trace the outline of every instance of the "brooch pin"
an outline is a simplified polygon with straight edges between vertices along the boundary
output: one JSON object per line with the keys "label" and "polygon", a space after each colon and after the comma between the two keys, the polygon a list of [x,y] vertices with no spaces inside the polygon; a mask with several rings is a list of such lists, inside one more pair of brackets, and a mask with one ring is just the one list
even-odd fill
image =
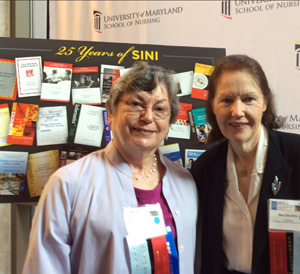
{"label": "brooch pin", "polygon": [[281,186],[281,182],[279,181],[277,176],[276,175],[273,181],[271,186],[273,194],[274,194],[274,197],[279,191]]}

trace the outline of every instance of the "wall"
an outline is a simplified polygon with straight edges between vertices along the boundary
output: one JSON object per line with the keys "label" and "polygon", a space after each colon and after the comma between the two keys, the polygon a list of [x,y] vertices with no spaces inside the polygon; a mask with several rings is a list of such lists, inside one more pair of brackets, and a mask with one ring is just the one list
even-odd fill
{"label": "wall", "polygon": [[[1,245],[0,252],[0,274],[5,274],[10,273],[10,267],[11,255],[10,251],[11,243],[10,241],[11,237],[11,216],[10,212],[11,208],[10,204],[0,204],[0,214],[1,218],[0,227],[0,247]],[[10,37],[10,32],[9,30],[10,26],[9,22],[10,20],[10,16],[9,1],[0,1],[0,36],[5,37]]]}
{"label": "wall", "polygon": [[54,39],[83,40],[94,41],[143,43],[165,45],[226,48],[226,54],[246,54],[258,60],[264,69],[276,99],[278,112],[286,120],[286,124],[281,130],[300,134],[300,117],[299,113],[300,87],[300,38],[299,34],[300,22],[300,0],[289,1],[259,0],[244,1],[240,0],[226,0],[212,1],[204,0],[202,1],[51,1],[49,9],[50,13],[50,25],[49,38]]}

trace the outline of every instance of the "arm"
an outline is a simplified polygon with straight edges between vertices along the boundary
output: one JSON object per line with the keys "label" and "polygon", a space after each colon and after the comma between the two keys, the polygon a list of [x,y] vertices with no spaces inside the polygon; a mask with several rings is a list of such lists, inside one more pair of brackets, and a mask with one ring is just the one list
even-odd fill
{"label": "arm", "polygon": [[70,234],[69,223],[71,208],[70,199],[68,196],[69,190],[62,178],[66,176],[64,169],[60,169],[50,178],[44,189],[36,210],[32,226],[27,254],[23,270],[23,274],[36,273],[49,273],[66,274],[71,273],[70,256],[72,245],[72,239]]}

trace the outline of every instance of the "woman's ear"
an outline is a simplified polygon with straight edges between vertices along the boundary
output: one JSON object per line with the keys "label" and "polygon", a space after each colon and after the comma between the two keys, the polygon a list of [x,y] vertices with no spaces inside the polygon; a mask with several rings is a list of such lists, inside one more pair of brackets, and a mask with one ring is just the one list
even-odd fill
{"label": "woman's ear", "polygon": [[111,125],[112,121],[112,115],[110,110],[107,110],[108,114],[108,124]]}
{"label": "woman's ear", "polygon": [[265,112],[267,108],[267,104],[266,100],[264,100],[263,111],[264,112]]}

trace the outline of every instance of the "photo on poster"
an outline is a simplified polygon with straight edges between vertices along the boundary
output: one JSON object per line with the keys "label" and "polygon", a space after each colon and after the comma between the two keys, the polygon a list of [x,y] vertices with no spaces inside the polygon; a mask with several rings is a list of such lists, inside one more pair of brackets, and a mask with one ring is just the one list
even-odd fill
{"label": "photo on poster", "polygon": [[85,104],[100,105],[101,103],[100,77],[99,68],[96,66],[92,67],[73,67],[72,84],[72,102],[73,106],[76,103]]}
{"label": "photo on poster", "polygon": [[179,112],[177,116],[175,124],[170,125],[169,132],[168,136],[172,138],[189,139],[190,139],[190,124],[188,116],[188,111],[192,109],[192,104],[188,103],[179,103]]}
{"label": "photo on poster", "polygon": [[185,167],[189,170],[191,169],[192,165],[203,152],[205,152],[205,150],[189,149],[185,149]]}
{"label": "photo on poster", "polygon": [[159,147],[159,149],[164,156],[171,160],[179,165],[183,166],[182,158],[181,156],[179,143],[173,143],[175,144],[164,145]]}
{"label": "photo on poster", "polygon": [[44,62],[43,75],[43,81],[41,91],[41,95],[40,99],[43,101],[49,101],[68,102],[70,101],[71,85],[72,75],[72,71],[73,65],[68,63]]}
{"label": "photo on poster", "polygon": [[85,156],[91,152],[91,151],[81,147],[82,146],[70,145],[69,144],[64,146],[63,147],[60,151],[60,166],[63,166],[71,163]]}
{"label": "photo on poster", "polygon": [[192,110],[193,117],[195,129],[196,130],[197,138],[199,143],[206,143],[208,138],[208,136],[211,130],[211,126],[209,124],[207,120],[205,108],[198,108]]}
{"label": "photo on poster", "polygon": [[110,93],[110,89],[113,82],[119,77],[120,77],[120,69],[124,69],[124,67],[122,66],[118,66],[101,64],[100,83],[100,87],[102,96],[101,100],[103,104],[104,103],[106,102],[108,98]]}
{"label": "photo on poster", "polygon": [[183,96],[190,95],[192,91],[193,79],[193,71],[186,71],[188,72],[184,72],[173,74],[172,76],[173,78],[176,82],[179,88],[178,94],[177,95],[178,97]]}
{"label": "photo on poster", "polygon": [[0,151],[0,195],[18,195],[23,194],[25,190],[26,178],[26,173],[28,158],[28,152],[6,151]]}

